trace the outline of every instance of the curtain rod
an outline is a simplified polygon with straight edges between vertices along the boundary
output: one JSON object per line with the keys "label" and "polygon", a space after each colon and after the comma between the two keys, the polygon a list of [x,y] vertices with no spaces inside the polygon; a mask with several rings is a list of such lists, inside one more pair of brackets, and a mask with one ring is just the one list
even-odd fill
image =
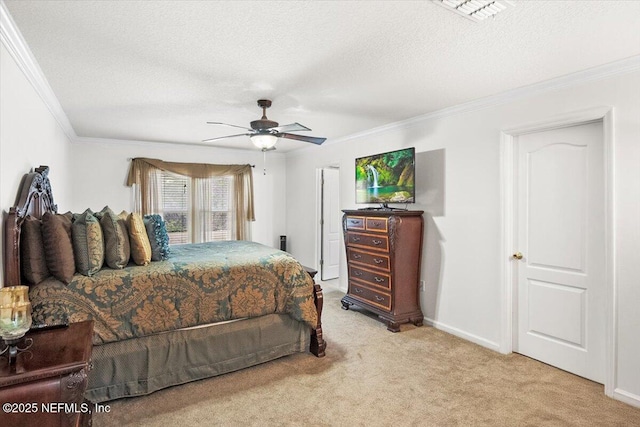
{"label": "curtain rod", "polygon": [[[127,158],[127,161],[131,161],[135,158]],[[253,168],[255,168],[256,165],[254,164],[249,165]]]}

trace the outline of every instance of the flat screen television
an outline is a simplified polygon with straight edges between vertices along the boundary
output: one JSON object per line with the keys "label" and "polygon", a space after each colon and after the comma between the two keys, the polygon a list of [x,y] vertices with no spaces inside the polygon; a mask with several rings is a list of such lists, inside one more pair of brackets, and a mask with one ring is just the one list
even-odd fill
{"label": "flat screen television", "polygon": [[356,204],[378,203],[387,208],[389,203],[415,203],[415,147],[404,149],[357,158],[355,161],[356,197]]}

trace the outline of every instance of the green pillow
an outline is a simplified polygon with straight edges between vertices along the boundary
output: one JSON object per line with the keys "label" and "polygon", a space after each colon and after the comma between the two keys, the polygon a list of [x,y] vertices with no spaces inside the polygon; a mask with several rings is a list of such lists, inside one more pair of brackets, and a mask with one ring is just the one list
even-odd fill
{"label": "green pillow", "polygon": [[106,205],[101,211],[95,214],[101,224],[105,245],[105,261],[108,267],[115,269],[121,269],[127,266],[130,258],[130,246],[129,237],[126,225],[126,220],[117,215]]}
{"label": "green pillow", "polygon": [[105,258],[103,233],[99,221],[93,214],[91,210],[88,209],[81,214],[74,214],[74,220],[72,224],[72,239],[76,270],[77,272],[86,276],[90,276],[96,273],[102,268]]}

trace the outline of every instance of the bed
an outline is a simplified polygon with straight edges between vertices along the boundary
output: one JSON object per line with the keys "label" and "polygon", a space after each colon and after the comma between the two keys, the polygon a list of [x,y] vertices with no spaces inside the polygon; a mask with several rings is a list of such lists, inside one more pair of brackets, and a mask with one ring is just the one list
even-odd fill
{"label": "bed", "polygon": [[[121,269],[103,268],[91,276],[75,274],[67,284],[51,276],[32,286],[29,293],[33,308],[34,323],[52,323],[64,320],[75,322],[91,319],[94,323],[92,365],[85,397],[95,403],[147,394],[163,388],[234,371],[298,352],[309,351],[318,357],[324,356],[326,347],[321,328],[322,290],[305,268],[289,254],[254,242],[228,241],[173,246],[168,259],[141,266],[130,264]],[[20,188],[17,206],[11,208],[5,217],[4,252],[5,286],[25,283],[24,267],[21,263],[21,229],[26,222],[41,218],[46,212],[56,213],[47,167],[43,165],[25,176]]]}

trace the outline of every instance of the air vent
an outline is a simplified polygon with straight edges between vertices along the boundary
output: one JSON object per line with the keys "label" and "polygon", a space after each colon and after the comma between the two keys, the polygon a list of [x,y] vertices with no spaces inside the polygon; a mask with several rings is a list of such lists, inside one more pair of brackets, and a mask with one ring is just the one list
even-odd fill
{"label": "air vent", "polygon": [[506,0],[497,1],[487,0],[433,0],[433,2],[442,6],[474,21],[478,22],[490,17],[493,17],[497,14],[507,9],[507,4],[513,6],[513,2]]}

